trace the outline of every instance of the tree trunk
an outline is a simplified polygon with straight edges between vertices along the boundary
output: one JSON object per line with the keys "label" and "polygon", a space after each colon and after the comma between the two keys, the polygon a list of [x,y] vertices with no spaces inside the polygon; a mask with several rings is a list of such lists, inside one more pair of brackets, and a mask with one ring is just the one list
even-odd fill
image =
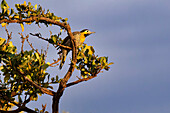
{"label": "tree trunk", "polygon": [[53,99],[52,109],[52,113],[59,113],[59,103],[60,99],[63,94],[65,88],[62,86],[62,83],[60,83],[57,93],[54,94]]}
{"label": "tree trunk", "polygon": [[59,113],[59,103],[60,97],[59,99],[56,93],[53,97],[52,112],[53,113]]}

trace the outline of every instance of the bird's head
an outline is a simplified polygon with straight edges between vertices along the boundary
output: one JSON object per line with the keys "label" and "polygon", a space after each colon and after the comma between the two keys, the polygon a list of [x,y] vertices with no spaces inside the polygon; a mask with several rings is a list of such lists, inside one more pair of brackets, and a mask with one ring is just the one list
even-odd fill
{"label": "bird's head", "polygon": [[91,34],[95,33],[96,32],[91,32],[91,31],[87,29],[83,29],[83,30],[79,32],[84,35],[86,37],[90,35]]}

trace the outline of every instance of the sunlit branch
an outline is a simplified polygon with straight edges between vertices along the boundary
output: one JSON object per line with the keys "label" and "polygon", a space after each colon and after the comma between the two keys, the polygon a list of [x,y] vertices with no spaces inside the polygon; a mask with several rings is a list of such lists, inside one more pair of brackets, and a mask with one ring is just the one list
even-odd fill
{"label": "sunlit branch", "polygon": [[[40,33],[35,33],[37,34],[30,33],[30,35],[35,36],[36,36],[41,39],[49,42],[49,39],[47,39],[43,37],[42,37]],[[59,43],[55,44],[61,47],[66,49],[70,49],[71,51],[72,48],[68,46],[65,46]]]}
{"label": "sunlit branch", "polygon": [[54,95],[54,92],[46,88],[40,86],[28,78],[29,77],[24,76],[25,80],[27,80],[29,82],[35,87],[44,93],[52,96]]}
{"label": "sunlit branch", "polygon": [[31,45],[33,44],[29,42],[28,38],[26,38],[26,40],[32,49],[38,53],[40,56],[40,54],[37,49],[33,49],[35,48]]}
{"label": "sunlit branch", "polygon": [[96,75],[94,76],[90,76],[86,78],[80,79],[76,81],[68,83],[67,85],[66,83],[66,87],[69,87],[82,82],[85,81],[87,81],[96,77],[98,76]]}
{"label": "sunlit branch", "polygon": [[12,37],[12,32],[9,34],[8,30],[5,28],[5,30],[7,34],[8,38],[6,44],[6,46],[9,42],[11,38],[12,39],[11,35]]}

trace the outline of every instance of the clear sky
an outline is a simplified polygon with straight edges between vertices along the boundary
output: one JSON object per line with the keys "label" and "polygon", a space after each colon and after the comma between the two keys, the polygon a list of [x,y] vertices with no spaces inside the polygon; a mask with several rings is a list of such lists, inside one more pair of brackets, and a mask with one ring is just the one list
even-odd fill
{"label": "clear sky", "polygon": [[[108,72],[101,73],[98,77],[94,79],[69,88],[65,92],[60,102],[60,111],[64,110],[70,113],[170,113],[170,13],[169,0],[32,0],[32,4],[41,4],[42,8],[48,9],[56,15],[68,19],[73,31],[81,30],[87,28],[96,33],[88,37],[85,42],[89,45],[93,45],[96,51],[99,56],[108,56],[110,61],[115,63]],[[38,105],[39,107],[43,103],[47,103],[47,110],[51,111],[51,105],[52,99],[48,96],[42,96],[45,98],[40,98]],[[54,27],[48,28],[43,27],[37,32],[44,32],[44,36],[49,36],[49,28],[54,33],[56,32]],[[13,31],[17,33],[22,28],[16,28],[20,26],[15,24],[9,26],[9,30]],[[29,26],[25,28],[25,33],[29,32],[36,33],[38,28]],[[15,2],[22,3],[24,2],[20,0],[6,0],[12,8]],[[41,43],[39,39],[33,38],[32,41],[38,46],[45,48]],[[55,58],[56,55],[53,48],[49,53],[49,58]],[[2,32],[2,28],[0,26],[0,37],[6,36]],[[16,45],[19,41],[20,42],[18,34],[15,40]],[[32,107],[37,106],[35,102],[28,105]],[[80,75],[76,71],[73,76]],[[51,74],[57,74],[53,70]],[[63,72],[58,74],[62,76]],[[66,63],[64,68],[67,69]]]}

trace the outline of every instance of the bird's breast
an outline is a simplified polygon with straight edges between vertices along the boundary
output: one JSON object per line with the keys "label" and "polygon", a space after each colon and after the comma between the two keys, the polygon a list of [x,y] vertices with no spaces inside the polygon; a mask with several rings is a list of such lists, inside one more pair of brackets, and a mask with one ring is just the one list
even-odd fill
{"label": "bird's breast", "polygon": [[84,34],[81,34],[80,36],[80,40],[81,44],[83,44],[85,40],[86,36],[85,38]]}

